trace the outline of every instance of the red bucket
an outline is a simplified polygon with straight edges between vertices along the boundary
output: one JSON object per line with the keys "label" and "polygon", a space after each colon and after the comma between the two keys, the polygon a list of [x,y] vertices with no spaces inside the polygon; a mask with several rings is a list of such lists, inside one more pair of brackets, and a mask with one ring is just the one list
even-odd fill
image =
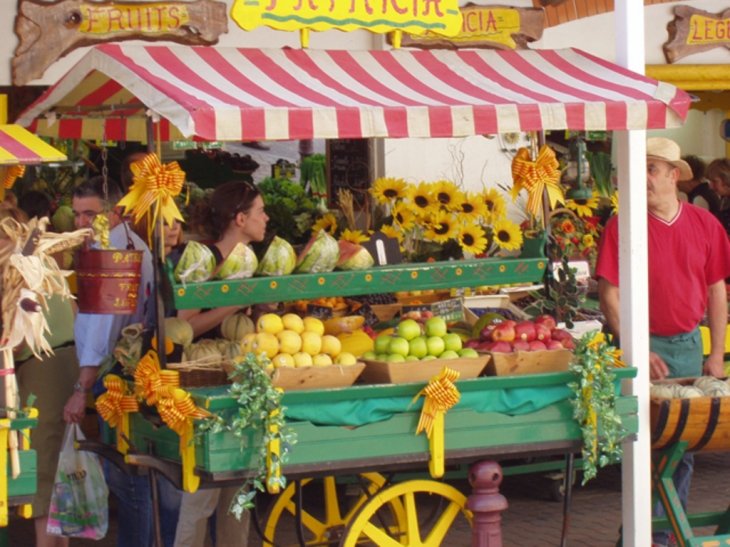
{"label": "red bucket", "polygon": [[76,252],[75,256],[77,285],[78,289],[77,302],[80,312],[94,314],[117,314],[124,315],[136,313],[140,285],[143,251],[131,250],[87,250]]}

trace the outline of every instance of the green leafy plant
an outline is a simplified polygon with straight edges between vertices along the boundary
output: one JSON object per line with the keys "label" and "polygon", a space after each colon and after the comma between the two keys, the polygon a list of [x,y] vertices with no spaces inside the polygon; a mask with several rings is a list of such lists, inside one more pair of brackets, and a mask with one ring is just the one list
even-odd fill
{"label": "green leafy plant", "polygon": [[587,157],[590,163],[590,170],[596,192],[600,197],[609,197],[613,194],[614,188],[611,178],[612,169],[611,156],[607,153],[601,151],[594,153],[587,153]]}
{"label": "green leafy plant", "polygon": [[[282,491],[286,486],[286,478],[280,474],[281,465],[286,462],[293,446],[296,442],[296,433],[286,424],[285,417],[286,408],[280,405],[283,392],[274,388],[268,375],[264,368],[269,360],[261,362],[257,356],[249,352],[243,357],[234,362],[234,371],[229,375],[234,381],[228,392],[235,398],[238,404],[237,410],[231,415],[216,415],[200,422],[196,434],[201,435],[206,432],[216,433],[229,431],[242,440],[242,451],[249,429],[253,428],[261,435],[256,458],[251,459],[257,466],[233,498],[230,510],[239,520],[244,510],[253,508],[253,499],[257,491],[266,491],[266,487],[273,488],[278,486]],[[279,455],[272,454],[267,466],[268,445],[273,441],[279,441]]]}
{"label": "green leafy plant", "polygon": [[576,275],[576,269],[571,267],[569,263],[569,257],[557,243],[552,234],[549,238],[549,245],[552,255],[560,262],[560,268],[555,268],[551,263],[547,270],[552,271],[552,275],[548,272],[544,287],[536,291],[531,291],[530,295],[537,300],[523,310],[529,315],[535,317],[542,314],[551,315],[558,322],[564,322],[569,329],[574,327],[573,322],[583,301],[583,297],[578,292]]}
{"label": "green leafy plant", "polygon": [[598,467],[620,462],[622,454],[621,442],[627,433],[620,416],[616,410],[617,397],[616,392],[614,368],[622,364],[619,359],[620,350],[596,338],[597,332],[593,331],[584,335],[578,342],[574,353],[574,357],[569,369],[578,375],[578,381],[569,383],[568,387],[573,391],[574,397],[571,401],[574,411],[574,419],[580,424],[583,436],[582,458],[583,462],[583,485],[596,476]]}

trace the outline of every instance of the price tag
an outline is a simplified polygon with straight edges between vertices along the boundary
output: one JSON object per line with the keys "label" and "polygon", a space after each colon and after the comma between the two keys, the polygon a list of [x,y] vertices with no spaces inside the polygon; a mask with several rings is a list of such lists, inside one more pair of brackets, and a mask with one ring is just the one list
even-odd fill
{"label": "price tag", "polygon": [[331,319],[333,314],[333,308],[325,306],[314,305],[309,303],[307,306],[307,315],[313,317],[317,318],[322,320]]}
{"label": "price tag", "polygon": [[356,316],[362,316],[365,318],[364,325],[372,327],[374,325],[379,322],[379,320],[376,314],[368,304],[364,304],[356,309],[352,311],[349,315]]}
{"label": "price tag", "polygon": [[455,298],[432,303],[431,305],[431,310],[435,316],[441,317],[448,322],[455,321],[460,321],[464,319],[463,312],[463,302],[461,298]]}

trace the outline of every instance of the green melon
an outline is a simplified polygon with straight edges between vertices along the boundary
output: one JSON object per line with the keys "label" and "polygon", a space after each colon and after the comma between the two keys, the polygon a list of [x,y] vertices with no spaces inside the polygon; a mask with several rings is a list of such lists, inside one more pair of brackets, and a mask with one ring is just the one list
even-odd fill
{"label": "green melon", "polygon": [[310,240],[299,256],[295,270],[296,273],[323,273],[333,271],[339,259],[339,246],[336,240],[324,230],[320,230],[317,235]]}
{"label": "green melon", "polygon": [[211,278],[216,266],[216,260],[211,250],[206,245],[193,241],[187,243],[179,262],[175,268],[174,272],[174,276],[177,281],[181,283],[198,283],[206,281]]}
{"label": "green melon", "polygon": [[244,336],[255,332],[255,327],[252,320],[248,316],[243,313],[236,313],[226,318],[221,325],[221,333],[223,337],[229,341],[239,342],[243,340]]}
{"label": "green melon", "polygon": [[215,275],[216,279],[227,280],[247,278],[252,276],[258,267],[258,261],[255,254],[252,249],[243,243],[239,242],[234,248],[225,260]]}
{"label": "green melon", "polygon": [[256,271],[256,275],[265,276],[278,276],[290,274],[294,269],[296,262],[296,255],[291,245],[284,239],[275,236],[272,242],[267,250]]}

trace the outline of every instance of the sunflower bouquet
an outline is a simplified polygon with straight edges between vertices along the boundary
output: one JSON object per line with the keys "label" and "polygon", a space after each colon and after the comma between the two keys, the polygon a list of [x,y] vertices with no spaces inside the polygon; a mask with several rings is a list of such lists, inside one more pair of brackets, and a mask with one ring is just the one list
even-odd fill
{"label": "sunflower bouquet", "polygon": [[522,246],[522,234],[518,226],[506,218],[506,202],[497,189],[489,189],[482,192],[463,191],[451,181],[443,180],[431,183],[408,184],[403,179],[381,178],[375,181],[369,191],[375,202],[374,227],[389,236],[398,239],[403,253],[408,261],[414,262],[463,257],[465,253],[475,256],[493,256],[502,251],[516,251]]}

